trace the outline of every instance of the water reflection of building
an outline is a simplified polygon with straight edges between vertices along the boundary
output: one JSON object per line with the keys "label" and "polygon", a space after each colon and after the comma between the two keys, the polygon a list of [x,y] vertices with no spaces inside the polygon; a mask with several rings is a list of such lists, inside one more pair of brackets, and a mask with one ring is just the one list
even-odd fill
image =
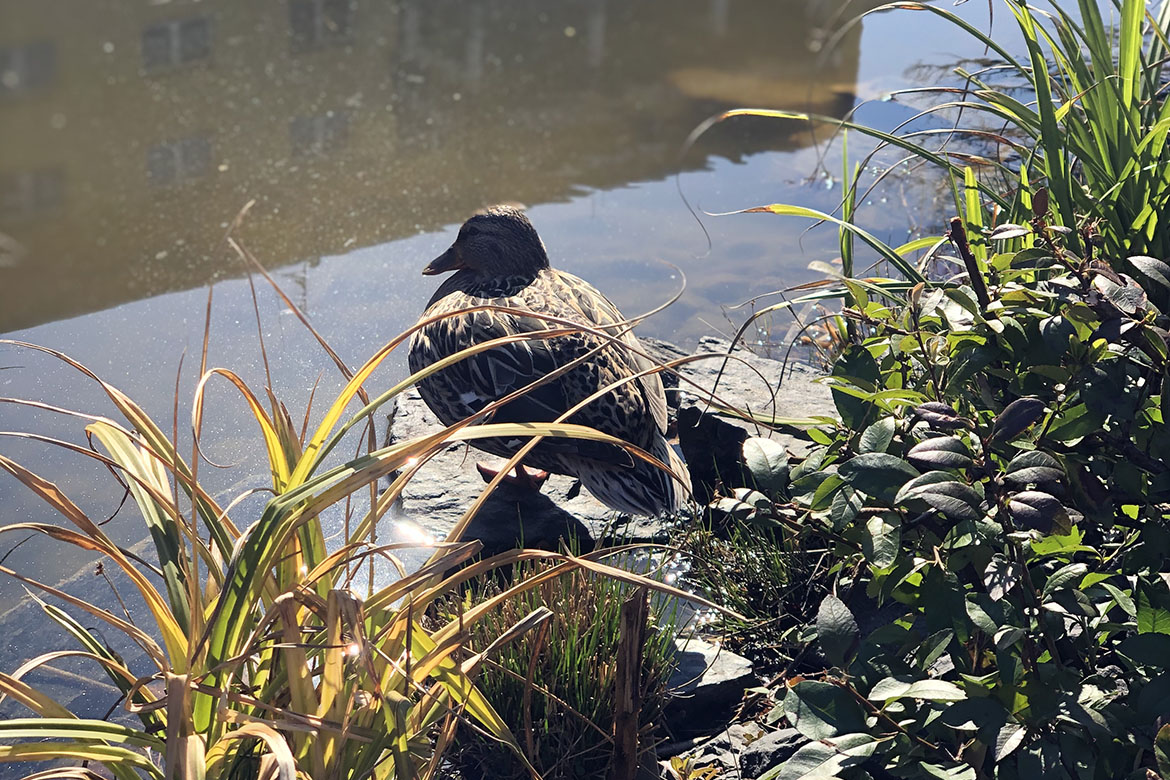
{"label": "water reflection of building", "polygon": [[[126,0],[4,0],[0,19],[0,230],[23,247],[21,264],[0,270],[0,331],[97,309],[155,292],[200,284],[238,267],[221,242],[223,227],[250,197],[258,200],[243,237],[271,266],[380,242],[459,220],[486,201],[517,200],[533,203],[566,198],[581,186],[607,188],[676,171],[678,144],[695,123],[713,111],[740,103],[780,105],[840,114],[851,107],[859,30],[824,62],[808,51],[841,4],[799,0],[686,0],[632,3],[586,0],[474,3],[457,0],[273,0],[251,3],[216,0],[143,3]],[[720,134],[728,157],[761,148],[791,148],[808,140],[769,127],[763,136]]]}

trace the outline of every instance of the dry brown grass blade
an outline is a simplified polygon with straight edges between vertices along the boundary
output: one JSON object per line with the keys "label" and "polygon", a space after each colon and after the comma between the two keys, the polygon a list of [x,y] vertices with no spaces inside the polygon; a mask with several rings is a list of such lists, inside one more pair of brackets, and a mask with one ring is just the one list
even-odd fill
{"label": "dry brown grass blade", "polygon": [[[0,454],[0,468],[8,472],[40,497],[85,534],[112,550],[118,549],[111,539],[75,504],[54,484],[6,457]],[[103,461],[116,465],[113,461],[103,457]]]}
{"label": "dry brown grass blade", "polygon": [[26,707],[42,717],[57,718],[74,718],[76,715],[50,697],[22,681],[18,675],[8,675],[0,672],[0,705],[4,702],[5,698],[10,698]]}
{"label": "dry brown grass blade", "polygon": [[[499,567],[508,566],[525,561],[553,561],[554,565],[512,586],[501,593],[486,599],[465,612],[431,635],[434,642],[440,642],[453,633],[461,630],[461,624],[475,622],[503,602],[525,591],[539,586],[579,567],[636,586],[644,586],[654,591],[722,613],[735,619],[744,620],[742,616],[703,597],[634,573],[598,562],[587,556],[579,556],[536,550],[512,550],[482,561],[475,562],[449,576],[430,591],[434,594],[446,592],[466,581]],[[433,599],[422,598],[415,601],[415,609],[424,609]],[[610,551],[600,551],[590,555],[607,555]]]}
{"label": "dry brown grass blade", "polygon": [[[155,574],[159,574],[158,569],[137,555],[119,547],[81,510],[60,491],[55,485],[7,458],[0,456],[0,468],[11,473],[88,536],[103,545],[102,550],[116,560],[124,568],[122,559],[135,561]],[[177,508],[151,484],[139,478],[115,461],[98,453],[71,443],[37,435],[15,432],[0,432],[0,436],[13,436],[40,441],[74,451],[99,461],[108,467],[127,476],[144,489],[159,506],[172,513],[172,519],[181,519]],[[202,544],[199,549],[206,557],[211,553]],[[129,575],[135,580],[134,573]]]}
{"label": "dry brown grass blade", "polygon": [[188,675],[165,673],[166,733],[166,754],[165,762],[167,780],[201,780],[206,770],[206,748],[202,735],[192,732],[190,719],[191,701],[191,692]]}
{"label": "dry brown grass blade", "polygon": [[449,544],[441,542],[439,553],[402,580],[396,581],[371,596],[366,602],[366,610],[371,611],[378,611],[387,609],[398,600],[416,591],[420,583],[462,564],[479,553],[483,547],[480,541],[471,541]]}
{"label": "dry brown grass blade", "polygon": [[109,554],[113,548],[84,534],[62,527],[44,523],[30,523],[15,523],[0,527],[0,533],[23,531],[30,531],[44,535],[55,540],[71,544],[81,549],[102,554]]}
{"label": "dry brown grass blade", "polygon": [[[270,725],[255,722],[251,722],[225,734],[215,747],[230,741],[245,739],[258,739],[264,742],[275,764],[276,776],[281,780],[297,780],[297,768],[295,759],[282,734]],[[212,763],[210,750],[208,756],[208,765]]]}
{"label": "dry brown grass blade", "polygon": [[[128,487],[123,477],[128,478],[147,492],[160,507],[166,509],[173,520],[181,520],[181,516],[168,495],[159,491],[156,486],[138,477],[117,461],[91,448],[87,448],[67,441],[32,433],[13,431],[0,431],[0,436],[26,439],[48,444],[68,450],[99,462],[112,472],[123,487]],[[127,430],[102,418],[95,418],[96,422],[91,424],[106,425],[125,436],[147,453],[153,455],[150,449],[146,447]],[[43,495],[38,488],[26,483],[35,492],[56,508],[56,503]],[[7,465],[0,461],[0,468],[11,471],[11,466],[18,465],[9,460]],[[41,482],[54,485],[33,472],[25,471]],[[96,528],[100,527],[82,513],[92,528]],[[73,523],[74,515],[61,512],[68,519]],[[92,534],[92,529],[78,525],[84,532]],[[56,488],[58,494],[62,495],[59,488]],[[74,507],[78,513],[82,511]]]}
{"label": "dry brown grass blade", "polygon": [[26,775],[22,780],[107,780],[104,776],[100,775],[85,767],[59,767]]}
{"label": "dry brown grass blade", "polygon": [[[65,650],[45,653],[21,664],[11,675],[12,679],[20,680],[28,673],[57,660],[67,658],[80,658],[94,661],[123,678],[129,683],[133,684],[137,678],[123,665],[118,662],[84,650]],[[104,686],[113,692],[118,690],[111,685],[94,680],[92,683],[95,687]],[[148,689],[143,689],[143,694],[149,697],[154,696]],[[4,697],[0,695],[0,704]]]}
{"label": "dry brown grass blade", "polygon": [[523,618],[493,640],[484,650],[473,655],[461,663],[461,671],[470,677],[474,676],[483,662],[501,647],[517,639],[535,628],[542,626],[553,618],[553,613],[549,608],[541,606],[531,611]]}
{"label": "dry brown grass blade", "polygon": [[[317,341],[322,348],[329,356],[342,374],[347,379],[353,379],[353,373],[316,329],[312,326],[307,317],[276,282],[254,255],[241,244],[229,236],[228,243],[246,264],[257,269],[289,309]],[[368,399],[362,391],[358,391],[364,402],[368,403]]]}
{"label": "dry brown grass blade", "polygon": [[192,430],[195,434],[195,445],[201,456],[213,466],[219,465],[209,460],[200,447],[198,433],[202,428],[205,390],[207,384],[214,376],[221,376],[228,380],[240,393],[261,429],[267,451],[274,487],[281,489],[288,481],[288,465],[273,421],[256,396],[239,375],[229,369],[213,368],[202,374],[195,388],[191,422]]}

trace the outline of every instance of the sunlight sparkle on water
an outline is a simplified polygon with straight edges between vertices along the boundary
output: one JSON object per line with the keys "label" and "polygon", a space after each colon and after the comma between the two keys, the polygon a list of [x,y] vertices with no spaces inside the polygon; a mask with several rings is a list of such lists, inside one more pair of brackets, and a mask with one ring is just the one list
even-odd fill
{"label": "sunlight sparkle on water", "polygon": [[394,521],[396,535],[402,542],[412,543],[422,546],[433,546],[436,541],[434,535],[411,520],[401,519]]}

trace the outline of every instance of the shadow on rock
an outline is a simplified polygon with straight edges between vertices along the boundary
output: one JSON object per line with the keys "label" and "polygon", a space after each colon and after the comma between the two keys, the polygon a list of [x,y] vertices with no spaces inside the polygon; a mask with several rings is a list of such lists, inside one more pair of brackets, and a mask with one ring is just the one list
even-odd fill
{"label": "shadow on rock", "polygon": [[572,549],[582,554],[594,550],[595,542],[587,526],[571,513],[561,508],[547,495],[504,484],[498,487],[487,499],[464,533],[464,540],[480,540],[483,544],[485,557],[516,548],[558,549],[560,540],[564,539]]}

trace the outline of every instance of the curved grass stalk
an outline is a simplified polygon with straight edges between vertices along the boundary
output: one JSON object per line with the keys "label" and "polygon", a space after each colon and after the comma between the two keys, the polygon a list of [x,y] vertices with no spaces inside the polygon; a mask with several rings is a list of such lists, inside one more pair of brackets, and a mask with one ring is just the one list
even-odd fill
{"label": "curved grass stalk", "polygon": [[[114,773],[123,780],[135,780],[141,772],[156,780],[164,780],[164,774],[143,754],[126,747],[106,745],[96,742],[71,740],[47,742],[25,742],[9,745],[0,745],[0,763],[15,761],[56,761],[67,759],[99,763]],[[19,736],[10,729],[15,721],[0,721],[0,737],[45,740],[59,740],[65,738],[61,730],[52,726],[61,719],[50,722],[40,719],[36,719],[18,732]]]}
{"label": "curved grass stalk", "polygon": [[290,475],[289,466],[283,437],[278,433],[277,428],[259,400],[247,385],[235,372],[221,368],[211,368],[200,377],[194,392],[195,401],[192,406],[192,431],[201,430],[203,406],[202,401],[206,383],[216,376],[221,376],[227,379],[240,393],[260,427],[265,446],[272,475],[273,489],[279,493],[287,487]]}
{"label": "curved grass stalk", "polygon": [[225,557],[230,554],[232,543],[222,524],[213,521],[222,515],[222,510],[194,481],[192,472],[165,434],[141,408],[117,388],[103,380],[82,364],[60,351],[30,343],[7,339],[0,339],[0,343],[42,352],[50,355],[70,366],[97,383],[119,411],[144,440],[145,444],[154,455],[175,472],[183,489],[195,504],[201,516],[207,524],[219,553]]}

